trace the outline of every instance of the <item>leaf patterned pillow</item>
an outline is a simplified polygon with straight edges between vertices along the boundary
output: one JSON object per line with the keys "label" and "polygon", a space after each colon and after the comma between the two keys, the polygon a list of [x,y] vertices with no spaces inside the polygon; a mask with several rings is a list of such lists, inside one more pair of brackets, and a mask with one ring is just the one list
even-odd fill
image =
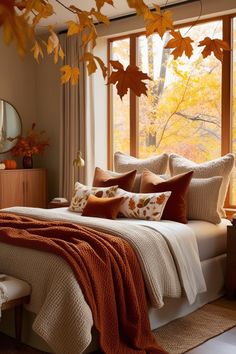
{"label": "leaf patterned pillow", "polygon": [[75,212],[82,212],[85,206],[90,195],[94,195],[97,197],[101,198],[106,198],[115,197],[118,187],[118,185],[109,187],[89,187],[82,184],[78,182],[75,183],[75,188],[70,205],[69,210]]}
{"label": "leaf patterned pillow", "polygon": [[128,218],[132,218],[157,221],[160,220],[166,204],[169,197],[170,197],[171,193],[170,191],[158,193],[134,193],[125,191],[119,188],[116,194],[124,198],[119,210],[121,215]]}

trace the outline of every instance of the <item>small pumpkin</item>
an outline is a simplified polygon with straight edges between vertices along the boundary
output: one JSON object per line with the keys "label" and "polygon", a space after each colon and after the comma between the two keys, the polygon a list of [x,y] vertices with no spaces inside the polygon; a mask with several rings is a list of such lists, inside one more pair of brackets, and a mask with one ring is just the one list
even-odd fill
{"label": "small pumpkin", "polygon": [[0,163],[0,170],[2,170],[6,168],[4,163]]}
{"label": "small pumpkin", "polygon": [[8,169],[16,169],[17,167],[17,162],[14,160],[7,159],[2,162],[5,164],[5,168]]}

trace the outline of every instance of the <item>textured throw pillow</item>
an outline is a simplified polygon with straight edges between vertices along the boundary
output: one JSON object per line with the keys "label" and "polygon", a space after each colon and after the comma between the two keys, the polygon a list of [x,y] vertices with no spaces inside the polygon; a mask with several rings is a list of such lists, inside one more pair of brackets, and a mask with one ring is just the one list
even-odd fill
{"label": "textured throw pillow", "polygon": [[225,217],[225,213],[223,208],[226,195],[230,179],[230,175],[234,165],[234,155],[230,153],[229,154],[211,161],[199,164],[196,163],[178,155],[172,154],[169,157],[169,164],[170,172],[172,176],[181,173],[186,172],[191,170],[194,171],[193,178],[207,178],[217,176],[221,176],[223,179],[221,186],[219,197],[218,205],[218,209],[221,217]]}
{"label": "textured throw pillow", "polygon": [[136,170],[121,174],[119,173],[115,173],[111,171],[106,171],[98,167],[95,168],[93,183],[93,187],[107,187],[116,185],[120,186],[118,187],[127,191],[131,191],[133,187],[136,174]]}
{"label": "textured throw pillow", "polygon": [[149,220],[153,220],[157,221],[161,219],[162,214],[167,201],[171,193],[172,192],[154,193],[146,194],[128,192],[118,188],[117,195],[124,197],[120,207],[120,214],[125,217],[130,218],[142,219]]}
{"label": "textured throw pillow", "polygon": [[86,204],[88,199],[91,194],[97,196],[95,197],[104,198],[108,198],[115,197],[118,188],[117,184],[116,186],[106,187],[107,188],[98,187],[89,187],[82,184],[78,182],[75,183],[75,188],[74,192],[69,209],[71,211],[78,212],[82,212]]}
{"label": "textured throw pillow", "polygon": [[157,175],[146,169],[142,172],[140,191],[142,193],[155,193],[159,192],[172,191],[170,198],[168,200],[162,215],[162,219],[170,220],[175,221],[182,223],[187,223],[187,193],[188,189],[193,173],[193,171],[177,175],[167,180],[163,179],[162,177]]}
{"label": "textured throw pillow", "polygon": [[220,223],[221,221],[220,215],[218,211],[217,206],[221,184],[223,179],[222,177],[212,177],[210,178],[202,178],[192,179],[190,183],[187,197],[188,209],[188,219],[198,220],[202,220],[210,222],[216,224]]}
{"label": "textured throw pillow", "polygon": [[101,198],[99,198],[93,195],[90,195],[84,208],[81,216],[97,217],[101,218],[114,219],[117,217],[123,197]]}
{"label": "textured throw pillow", "polygon": [[151,157],[144,159],[139,159],[123,153],[119,152],[115,152],[114,157],[114,161],[115,171],[121,173],[127,172],[136,169],[137,173],[135,180],[133,191],[135,192],[139,192],[141,178],[141,174],[144,169],[145,168],[156,174],[163,174],[166,172],[168,161],[168,154],[162,154],[158,156]]}

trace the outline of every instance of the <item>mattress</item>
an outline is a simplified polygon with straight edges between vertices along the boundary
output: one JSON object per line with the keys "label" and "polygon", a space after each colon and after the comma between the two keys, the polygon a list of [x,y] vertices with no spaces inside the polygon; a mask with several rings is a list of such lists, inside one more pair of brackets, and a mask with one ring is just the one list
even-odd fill
{"label": "mattress", "polygon": [[231,225],[230,221],[226,219],[222,219],[220,224],[216,225],[205,221],[194,220],[190,220],[187,225],[193,230],[196,236],[199,252],[200,260],[203,261],[217,256],[226,253],[227,233],[227,225]]}

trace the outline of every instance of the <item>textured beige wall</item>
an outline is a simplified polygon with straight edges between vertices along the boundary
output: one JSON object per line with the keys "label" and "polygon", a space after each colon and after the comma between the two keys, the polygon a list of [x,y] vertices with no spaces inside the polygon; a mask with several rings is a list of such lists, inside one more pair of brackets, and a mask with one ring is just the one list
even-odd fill
{"label": "textured beige wall", "polygon": [[[18,111],[21,118],[24,133],[29,130],[33,122],[35,122],[37,130],[45,130],[50,140],[50,147],[46,149],[44,156],[34,156],[34,167],[45,167],[48,169],[49,191],[49,199],[58,195],[59,157],[59,107],[60,103],[59,90],[60,86],[59,81],[59,68],[52,63],[52,58],[47,56],[41,64],[36,63],[31,54],[30,54],[21,59],[18,55],[14,44],[8,47],[3,43],[2,34],[0,31],[0,98],[10,102]],[[11,156],[11,153],[0,154],[0,161]],[[22,159],[18,158],[18,167],[21,167]]]}
{"label": "textured beige wall", "polygon": [[[3,42],[1,30],[0,32],[0,98],[6,100],[14,106],[18,112],[22,120],[23,130],[26,130],[30,128],[32,123],[36,121],[36,78],[35,63],[30,54],[22,58],[19,57],[15,48],[15,43],[7,47]],[[0,154],[0,160],[1,160],[12,155],[8,154]]]}

